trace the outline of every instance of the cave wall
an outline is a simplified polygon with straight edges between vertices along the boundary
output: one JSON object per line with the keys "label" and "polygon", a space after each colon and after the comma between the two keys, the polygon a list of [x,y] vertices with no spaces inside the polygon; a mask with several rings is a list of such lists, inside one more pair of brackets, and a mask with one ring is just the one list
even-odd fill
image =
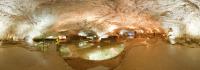
{"label": "cave wall", "polygon": [[153,17],[157,17],[159,20],[157,21],[160,21],[162,28],[164,28],[166,32],[167,32],[169,28],[172,28],[177,37],[183,37],[185,34],[187,37],[194,38],[199,38],[200,32],[199,26],[200,18],[200,1],[198,0],[115,0],[119,3],[121,3],[122,4],[118,4],[122,10],[127,11],[127,10],[132,13],[132,12],[136,11],[141,12],[149,12]]}
{"label": "cave wall", "polygon": [[[0,14],[1,19],[0,24],[1,29],[0,32],[0,38],[2,39],[9,36],[13,37],[22,38],[29,37],[34,38],[32,37],[38,36],[47,31],[51,32],[66,30],[92,29],[97,32],[101,35],[105,34],[110,31],[118,27],[127,26],[139,28],[152,32],[153,31],[162,32],[158,30],[164,29],[166,33],[169,28],[173,28],[173,30],[177,37],[182,37],[186,35],[193,38],[199,38],[200,32],[200,28],[199,30],[200,24],[199,25],[200,17],[200,13],[199,9],[200,5],[200,0],[25,0],[27,1],[21,0],[0,0]],[[112,26],[113,28],[108,29]]]}

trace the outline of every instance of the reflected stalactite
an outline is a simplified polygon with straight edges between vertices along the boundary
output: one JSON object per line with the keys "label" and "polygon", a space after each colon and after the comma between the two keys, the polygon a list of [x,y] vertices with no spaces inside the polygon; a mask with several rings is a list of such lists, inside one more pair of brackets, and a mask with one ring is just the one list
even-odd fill
{"label": "reflected stalactite", "polygon": [[101,47],[98,47],[94,45],[91,44],[93,43],[87,43],[85,44],[85,48],[82,47],[82,49],[80,45],[76,45],[75,43],[72,43],[70,44],[64,45],[66,44],[61,45],[61,48],[60,46],[59,51],[62,57],[66,59],[71,58],[80,58],[88,60],[91,60],[98,61],[111,59],[119,55],[120,55],[121,51],[122,53],[124,49],[125,48],[123,44],[111,43],[109,44],[111,45],[105,45],[107,44],[102,45],[103,43],[101,45]]}

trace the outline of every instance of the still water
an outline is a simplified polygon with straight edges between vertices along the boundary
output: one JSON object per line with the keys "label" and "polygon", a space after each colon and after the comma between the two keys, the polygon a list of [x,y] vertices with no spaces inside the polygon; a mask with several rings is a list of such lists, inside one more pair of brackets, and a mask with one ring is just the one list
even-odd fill
{"label": "still water", "polygon": [[64,58],[68,58],[73,57],[82,58],[88,60],[107,60],[113,58],[117,56],[122,52],[123,52],[124,48],[125,48],[124,44],[120,43],[104,43],[98,44],[88,43],[86,42],[83,47],[82,43],[83,43],[85,42],[81,42],[78,44],[74,43],[62,44],[61,45],[59,48],[59,51],[62,57]]}
{"label": "still water", "polygon": [[66,43],[59,45],[61,46],[56,45],[53,43],[45,44],[41,43],[40,45],[43,45],[47,47],[45,48],[38,47],[36,48],[30,47],[26,44],[22,42],[5,42],[1,43],[0,54],[0,70],[198,70],[200,69],[199,64],[200,66],[200,48],[188,48],[187,46],[177,45],[171,45],[166,42],[166,41],[159,39],[155,39],[137,38],[139,39],[127,40],[126,42],[118,43],[114,42],[112,43],[106,42],[98,44],[95,44],[87,42]]}

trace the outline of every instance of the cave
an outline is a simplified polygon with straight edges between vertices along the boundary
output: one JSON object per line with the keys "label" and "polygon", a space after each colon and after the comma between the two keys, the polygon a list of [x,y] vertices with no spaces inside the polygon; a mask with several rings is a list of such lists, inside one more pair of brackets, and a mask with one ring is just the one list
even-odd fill
{"label": "cave", "polygon": [[0,0],[0,70],[199,70],[200,60],[200,21],[200,0]]}

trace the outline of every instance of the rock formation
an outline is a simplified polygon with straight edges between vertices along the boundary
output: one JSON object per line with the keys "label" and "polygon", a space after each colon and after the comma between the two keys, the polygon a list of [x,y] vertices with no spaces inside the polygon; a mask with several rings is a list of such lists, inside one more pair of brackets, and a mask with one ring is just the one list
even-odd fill
{"label": "rock formation", "polygon": [[[2,0],[0,3],[0,21],[0,38],[2,39],[11,37],[24,39],[22,38],[28,37],[32,38],[38,36],[47,31],[52,32],[50,31],[74,30],[87,29],[91,29],[97,32],[101,36],[114,29],[123,26],[127,26],[139,28],[143,29],[148,32],[162,32],[162,28],[167,32],[169,28],[172,28],[176,34],[176,37],[184,37],[186,36],[190,38],[199,38],[200,34],[200,23],[199,25],[200,19],[200,0],[41,0],[25,0],[27,1],[21,0]],[[108,29],[113,26],[116,28]]]}

